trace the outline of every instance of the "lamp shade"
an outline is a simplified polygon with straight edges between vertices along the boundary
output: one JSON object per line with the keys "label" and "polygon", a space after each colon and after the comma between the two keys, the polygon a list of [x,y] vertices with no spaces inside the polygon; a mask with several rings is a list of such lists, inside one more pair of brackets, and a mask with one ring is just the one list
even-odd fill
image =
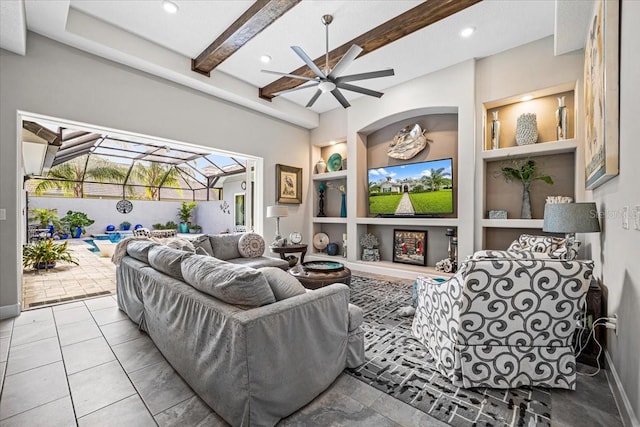
{"label": "lamp shade", "polygon": [[287,217],[288,215],[288,207],[286,206],[280,205],[277,205],[273,206],[268,206],[267,208],[267,212],[266,216],[270,218],[277,217],[275,218],[283,217]]}
{"label": "lamp shade", "polygon": [[600,227],[596,205],[591,201],[586,203],[554,203],[545,205],[543,231],[557,233],[579,233],[600,232]]}

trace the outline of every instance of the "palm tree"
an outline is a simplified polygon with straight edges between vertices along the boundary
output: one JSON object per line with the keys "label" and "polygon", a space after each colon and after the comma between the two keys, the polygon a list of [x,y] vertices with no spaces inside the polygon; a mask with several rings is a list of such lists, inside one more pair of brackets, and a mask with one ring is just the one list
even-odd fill
{"label": "palm tree", "polygon": [[180,183],[179,180],[179,173],[174,167],[155,162],[151,162],[149,166],[139,163],[135,165],[132,171],[132,176],[136,182],[145,186],[145,194],[148,199],[153,200],[159,200],[159,192],[160,186],[169,187],[178,187]]}
{"label": "palm tree", "polygon": [[107,162],[103,161],[96,166],[84,169],[87,164],[85,155],[60,164],[52,168],[47,175],[47,177],[39,182],[35,189],[35,194],[39,196],[45,192],[52,189],[59,189],[63,191],[66,196],[72,196],[76,198],[83,198],[83,181],[88,178],[100,182],[120,182],[124,181],[126,174],[122,169]]}
{"label": "palm tree", "polygon": [[430,169],[430,174],[429,178],[431,186],[431,191],[439,190],[445,179],[444,177],[447,175],[452,175],[448,172],[444,172],[446,168],[440,168],[436,169]]}

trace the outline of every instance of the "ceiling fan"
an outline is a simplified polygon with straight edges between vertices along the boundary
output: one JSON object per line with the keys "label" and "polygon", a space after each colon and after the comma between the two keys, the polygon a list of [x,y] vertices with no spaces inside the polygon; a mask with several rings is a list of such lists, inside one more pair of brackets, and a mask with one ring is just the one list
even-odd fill
{"label": "ceiling fan", "polygon": [[353,62],[363,49],[357,45],[352,45],[332,70],[329,66],[329,53],[328,28],[333,20],[333,15],[323,15],[321,20],[326,30],[326,42],[325,67],[322,71],[299,46],[291,46],[292,49],[316,75],[315,78],[298,75],[266,70],[260,70],[263,72],[306,81],[308,82],[297,87],[274,93],[275,96],[313,87],[317,87],[316,91],[305,107],[310,108],[322,93],[330,92],[345,109],[351,106],[339,89],[346,90],[380,98],[384,93],[352,85],[347,82],[390,76],[394,75],[394,69],[389,69],[343,76],[339,75]]}

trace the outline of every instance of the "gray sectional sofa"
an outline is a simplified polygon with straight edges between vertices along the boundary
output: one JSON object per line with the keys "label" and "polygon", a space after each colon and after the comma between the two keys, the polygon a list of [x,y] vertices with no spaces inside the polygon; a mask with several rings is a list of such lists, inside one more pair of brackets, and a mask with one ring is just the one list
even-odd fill
{"label": "gray sectional sofa", "polygon": [[277,268],[256,269],[223,261],[213,257],[188,253],[148,241],[132,241],[127,244],[127,252],[117,268],[117,295],[119,307],[148,334],[171,365],[211,408],[233,426],[271,426],[307,404],[330,385],[346,367],[356,367],[364,362],[364,339],[361,327],[363,311],[349,303],[349,288],[343,284],[334,284],[315,291],[306,291],[289,282],[292,276]]}

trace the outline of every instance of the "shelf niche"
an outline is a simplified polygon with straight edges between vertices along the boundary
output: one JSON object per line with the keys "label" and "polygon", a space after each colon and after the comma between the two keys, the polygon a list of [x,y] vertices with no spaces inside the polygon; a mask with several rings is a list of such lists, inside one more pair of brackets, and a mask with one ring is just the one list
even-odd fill
{"label": "shelf niche", "polygon": [[575,92],[570,84],[532,94],[534,98],[527,101],[520,101],[521,96],[510,98],[506,100],[485,103],[484,151],[492,151],[491,132],[491,126],[493,118],[493,112],[498,111],[498,119],[501,125],[500,136],[500,146],[497,150],[518,146],[515,139],[517,118],[523,113],[536,113],[538,137],[537,144],[542,144],[558,140],[556,131],[557,127],[556,111],[558,107],[558,98],[564,96],[567,110],[567,135],[565,139],[575,138]]}
{"label": "shelf niche", "polygon": [[[453,213],[438,215],[443,218],[456,218],[457,214],[458,158],[458,114],[450,113],[448,114],[433,114],[415,117],[390,124],[368,135],[366,139],[367,148],[366,153],[366,163],[367,167],[364,171],[363,184],[364,182],[363,194],[368,197],[367,176],[368,169],[400,165],[449,158],[453,159],[452,179],[453,183]],[[426,137],[430,140],[424,150],[411,159],[405,160],[392,158],[387,155],[388,148],[396,134],[401,130],[415,123],[419,124],[426,133]],[[371,216],[368,211],[368,206],[366,202],[363,206],[366,211],[358,212],[359,217]]]}
{"label": "shelf niche", "polygon": [[[555,183],[551,186],[542,181],[534,181],[530,186],[532,219],[543,219],[545,201],[547,196],[553,195],[572,197],[575,201],[575,152],[531,157],[536,163],[537,175],[550,175]],[[511,160],[498,160],[496,161],[487,161],[485,165],[485,183],[486,193],[484,218],[488,218],[488,210],[507,210],[507,219],[520,219],[522,199],[522,184],[518,181],[506,182],[500,172],[500,167],[509,164]]]}

